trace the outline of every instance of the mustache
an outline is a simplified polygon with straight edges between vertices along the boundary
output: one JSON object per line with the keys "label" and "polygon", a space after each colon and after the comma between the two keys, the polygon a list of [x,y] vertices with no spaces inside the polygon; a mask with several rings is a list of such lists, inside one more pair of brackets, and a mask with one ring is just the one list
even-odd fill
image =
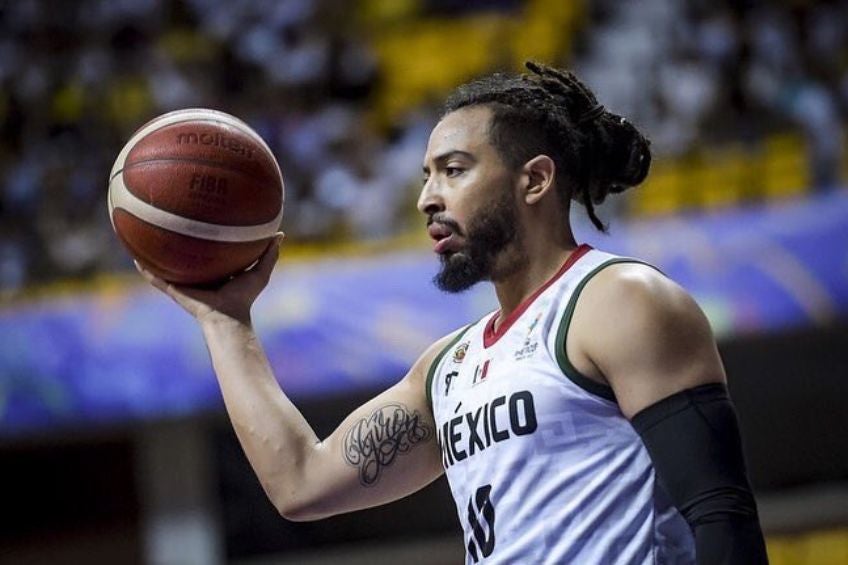
{"label": "mustache", "polygon": [[462,229],[456,221],[450,218],[445,213],[437,213],[428,217],[426,226],[428,227],[433,224],[436,223],[446,226],[453,232],[461,236],[465,235]]}

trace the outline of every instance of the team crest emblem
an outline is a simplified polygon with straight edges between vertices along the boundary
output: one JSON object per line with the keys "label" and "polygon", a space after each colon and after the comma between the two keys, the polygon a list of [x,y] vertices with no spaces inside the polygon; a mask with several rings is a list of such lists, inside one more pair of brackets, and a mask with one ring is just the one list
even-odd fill
{"label": "team crest emblem", "polygon": [[456,347],[453,353],[453,362],[457,364],[461,363],[464,361],[469,346],[469,342],[465,342]]}

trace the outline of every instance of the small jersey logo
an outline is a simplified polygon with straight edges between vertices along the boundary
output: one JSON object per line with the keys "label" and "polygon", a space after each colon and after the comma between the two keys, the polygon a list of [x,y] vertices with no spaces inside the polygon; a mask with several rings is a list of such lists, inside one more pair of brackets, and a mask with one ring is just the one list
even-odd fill
{"label": "small jersey logo", "polygon": [[541,319],[542,313],[539,313],[529,326],[524,342],[521,348],[516,351],[514,355],[516,361],[522,360],[533,356],[538,348],[538,339],[533,339],[533,332]]}
{"label": "small jersey logo", "polygon": [[474,376],[472,380],[472,387],[483,382],[487,379],[490,360],[486,360],[482,365],[478,365],[475,370]]}
{"label": "small jersey logo", "polygon": [[533,331],[538,324],[542,316],[542,315],[541,311],[535,318],[531,324],[529,325],[527,334],[527,338],[528,340],[530,336]]}
{"label": "small jersey logo", "polygon": [[455,364],[459,364],[463,362],[466,356],[469,345],[470,342],[464,342],[456,347],[453,353],[453,361]]}
{"label": "small jersey logo", "polygon": [[523,347],[516,351],[514,355],[516,361],[526,359],[534,355],[538,347],[538,342],[536,341],[532,342],[528,341],[524,343]]}
{"label": "small jersey logo", "polygon": [[459,375],[458,371],[453,371],[445,374],[445,394],[446,398],[449,395],[452,382]]}

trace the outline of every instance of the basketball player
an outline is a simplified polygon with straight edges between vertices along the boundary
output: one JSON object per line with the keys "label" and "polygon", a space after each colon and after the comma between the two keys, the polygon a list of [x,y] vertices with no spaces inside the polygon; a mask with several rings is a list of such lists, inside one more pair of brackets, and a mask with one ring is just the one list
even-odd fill
{"label": "basketball player", "polygon": [[605,110],[586,86],[569,73],[528,62],[529,75],[494,75],[461,87],[448,100],[445,113],[432,132],[424,161],[424,183],[418,203],[442,266],[434,282],[446,292],[460,292],[485,279],[493,283],[501,308],[432,344],[398,383],[349,415],[332,435],[321,440],[279,387],[251,324],[250,307],[271,276],[281,237],[271,246],[258,265],[214,291],[171,286],[142,270],[142,274],[194,316],[202,329],[235,431],[268,496],[282,515],[293,520],[312,520],[387,503],[414,492],[446,473],[456,503],[469,563],[631,564],[680,563],[755,565],[768,562],[754,500],[747,480],[736,417],[725,386],[725,375],[708,323],[694,301],[678,286],[649,265],[576,244],[568,219],[571,200],[582,201],[592,222],[603,230],[593,205],[644,180],[651,159],[647,140],[626,120]]}

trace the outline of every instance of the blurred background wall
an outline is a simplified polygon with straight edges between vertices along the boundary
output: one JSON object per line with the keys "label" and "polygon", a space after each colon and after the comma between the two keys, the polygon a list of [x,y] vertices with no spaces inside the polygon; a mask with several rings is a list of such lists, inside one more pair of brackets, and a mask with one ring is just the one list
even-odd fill
{"label": "blurred background wall", "polygon": [[575,69],[609,109],[628,117],[649,135],[656,158],[647,184],[605,203],[600,214],[612,226],[609,237],[593,232],[579,209],[572,211],[578,237],[603,249],[647,258],[684,285],[704,308],[718,337],[742,423],[746,450],[773,564],[848,563],[848,151],[843,141],[848,105],[848,1],[580,0],[78,0],[0,0],[0,505],[0,563],[461,563],[463,546],[452,501],[443,481],[388,507],[308,524],[287,523],[268,504],[230,429],[199,333],[185,314],[140,283],[111,230],[105,204],[107,174],[120,147],[140,124],[167,110],[201,106],[226,110],[251,123],[275,151],[286,179],[285,251],[274,280],[257,305],[257,325],[280,380],[321,434],[329,434],[350,409],[398,378],[429,342],[495,306],[491,290],[483,287],[457,297],[443,297],[428,282],[437,269],[415,206],[426,139],[450,88],[487,72],[518,69],[528,57]]}

